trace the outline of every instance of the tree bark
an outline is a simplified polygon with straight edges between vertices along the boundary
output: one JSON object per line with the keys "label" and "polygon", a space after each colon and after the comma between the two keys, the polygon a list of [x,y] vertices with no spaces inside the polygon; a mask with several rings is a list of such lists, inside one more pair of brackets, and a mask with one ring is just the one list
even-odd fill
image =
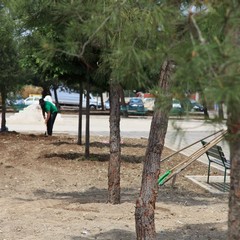
{"label": "tree bark", "polygon": [[[230,94],[228,96],[230,97],[227,102],[228,115],[227,120],[227,124],[229,133],[230,155],[231,166],[230,173],[230,182],[229,205],[228,228],[228,240],[238,240],[240,237],[240,110],[239,106],[240,102],[239,97],[239,92],[233,92],[235,91],[234,87],[239,85],[239,79],[236,80],[235,76],[239,74],[239,63],[237,62],[228,67],[226,70],[226,75],[234,74],[228,80],[233,87]],[[229,38],[231,46],[232,51],[228,53],[231,57],[230,59],[231,61],[239,55],[235,55],[236,49],[238,49],[240,45],[239,37],[240,35],[240,29],[239,24],[234,21],[235,19],[239,19],[239,9],[240,11],[239,3],[233,1],[230,5],[229,12],[231,12],[231,16],[228,21],[228,24],[226,28],[226,38]]]}
{"label": "tree bark", "polygon": [[208,112],[207,103],[205,99],[205,95],[204,97],[203,102],[203,106],[204,110],[203,108],[204,116],[204,118],[207,119],[209,119],[209,113]]}
{"label": "tree bark", "polygon": [[101,110],[104,111],[105,110],[104,103],[103,95],[102,91],[100,95],[101,105]]}
{"label": "tree bark", "polygon": [[90,87],[89,78],[87,84],[86,102],[86,121],[85,138],[85,158],[88,159],[90,155],[90,97],[89,93],[90,91]]}
{"label": "tree bark", "polygon": [[[173,70],[174,66],[173,62],[166,60],[163,64],[160,73],[159,85],[161,96],[156,99],[156,106],[161,108],[156,108],[153,115],[149,137],[148,144],[145,156],[143,168],[141,189],[139,197],[136,202],[135,216],[136,230],[137,240],[152,240],[156,239],[156,235],[154,218],[155,204],[157,198],[158,192],[158,186],[157,182],[159,177],[160,171],[160,160],[164,144],[168,123],[169,112],[171,108],[171,98],[169,93],[170,91],[170,75]],[[160,105],[158,101],[162,103]]]}
{"label": "tree bark", "polygon": [[57,87],[54,85],[53,89],[54,93],[55,103],[59,111],[61,110],[61,107],[58,100]]}
{"label": "tree bark", "polygon": [[120,87],[118,84],[110,83],[110,107],[111,105],[110,112],[110,157],[108,169],[108,202],[114,204],[119,204],[120,202],[120,173],[121,157],[120,134],[120,106],[119,99],[120,95],[119,93]]}
{"label": "tree bark", "polygon": [[0,131],[3,132],[7,131],[8,130],[6,126],[6,94],[4,88],[1,92],[2,104],[2,115],[1,126]]}
{"label": "tree bark", "polygon": [[78,122],[78,142],[77,140],[78,145],[82,145],[82,112],[83,96],[83,91],[82,82],[80,82],[79,85],[79,107]]}
{"label": "tree bark", "polygon": [[230,182],[229,205],[228,228],[228,240],[239,240],[240,232],[240,217],[239,212],[240,214],[240,115],[239,106],[237,103],[231,112],[232,113],[228,113],[228,129],[229,133],[230,155],[231,166],[230,177]]}
{"label": "tree bark", "polygon": [[221,102],[219,102],[218,107],[218,114],[219,120],[223,120],[224,118],[223,105],[223,103]]}
{"label": "tree bark", "polygon": [[120,90],[120,98],[121,102],[120,102],[122,107],[123,107],[122,113],[124,117],[128,117],[127,105],[126,104],[125,100],[124,91],[121,85]]}

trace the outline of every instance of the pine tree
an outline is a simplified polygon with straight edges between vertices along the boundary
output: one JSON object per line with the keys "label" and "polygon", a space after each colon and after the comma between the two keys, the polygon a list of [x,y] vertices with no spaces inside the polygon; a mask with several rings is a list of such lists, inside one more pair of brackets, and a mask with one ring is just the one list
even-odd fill
{"label": "pine tree", "polygon": [[[184,57],[185,64],[179,67],[177,75],[181,78],[185,76],[190,76],[191,86],[200,86],[202,93],[208,101],[214,101],[218,103],[224,103],[227,108],[227,122],[228,134],[227,138],[230,148],[231,171],[230,178],[229,218],[228,225],[228,240],[234,240],[239,239],[240,233],[240,209],[239,207],[240,199],[239,195],[240,181],[240,112],[239,108],[240,102],[240,90],[239,57],[240,53],[239,49],[240,41],[239,42],[240,30],[239,26],[240,20],[240,5],[239,1],[229,1],[225,0],[221,1],[214,0],[210,1],[203,1],[200,8],[196,11],[189,12],[189,25],[188,32],[192,43],[189,47]],[[188,69],[192,69],[190,74]],[[220,121],[223,119],[220,115]]]}
{"label": "pine tree", "polygon": [[2,114],[1,127],[0,132],[7,131],[6,122],[6,104],[7,94],[12,91],[12,93],[18,84],[19,80],[18,77],[19,72],[19,67],[17,49],[17,43],[14,32],[14,22],[10,15],[8,10],[1,1],[0,3],[0,43],[1,41],[0,48],[0,90],[2,106]]}

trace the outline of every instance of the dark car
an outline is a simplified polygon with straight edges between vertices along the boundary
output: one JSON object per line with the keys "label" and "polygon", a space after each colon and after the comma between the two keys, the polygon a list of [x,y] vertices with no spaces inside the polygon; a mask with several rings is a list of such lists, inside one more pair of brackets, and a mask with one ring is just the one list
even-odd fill
{"label": "dark car", "polygon": [[192,108],[191,111],[202,112],[204,111],[204,108],[201,104],[194,100],[190,99],[191,104]]}
{"label": "dark car", "polygon": [[128,104],[128,110],[130,110],[143,111],[144,109],[144,104],[141,98],[131,98]]}
{"label": "dark car", "polygon": [[182,100],[181,103],[182,106],[185,112],[204,112],[204,108],[200,103],[195,100],[187,98],[186,98]]}
{"label": "dark car", "polygon": [[172,107],[170,111],[170,115],[175,115],[180,116],[184,114],[184,110],[179,100],[176,99],[172,99]]}

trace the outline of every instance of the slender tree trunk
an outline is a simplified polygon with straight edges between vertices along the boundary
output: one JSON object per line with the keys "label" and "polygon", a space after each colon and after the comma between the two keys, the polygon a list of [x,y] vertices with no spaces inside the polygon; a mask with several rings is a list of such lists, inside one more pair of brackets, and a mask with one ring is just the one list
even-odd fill
{"label": "slender tree trunk", "polygon": [[80,91],[79,98],[79,110],[78,125],[78,145],[82,145],[82,111],[83,95],[82,82],[80,82],[79,87],[79,93]]}
{"label": "slender tree trunk", "polygon": [[55,103],[59,111],[61,110],[61,107],[58,100],[57,87],[55,86],[53,87],[54,95]]}
{"label": "slender tree trunk", "polygon": [[203,105],[204,111],[203,109],[205,119],[209,119],[209,115],[207,105],[207,103],[205,99],[205,95],[203,101]]}
{"label": "slender tree trunk", "polygon": [[120,173],[121,157],[120,134],[120,115],[119,90],[120,88],[118,84],[111,83],[110,86],[110,107],[111,105],[110,112],[110,157],[108,169],[108,202],[114,204],[119,204],[120,202]]}
{"label": "slender tree trunk", "polygon": [[[230,145],[230,159],[231,163],[229,203],[228,229],[228,240],[240,240],[240,110],[239,106],[240,102],[238,92],[238,97],[229,95],[227,110],[228,110],[227,124],[230,137],[229,141]],[[239,24],[234,20],[239,19],[239,11],[240,9],[238,1],[233,1],[230,5],[232,7],[232,11],[230,7],[227,11],[231,12],[231,17],[228,21],[229,24],[226,28],[226,38],[229,38],[232,46],[232,53],[234,57],[231,60],[235,59],[235,51],[239,48],[240,44],[239,38],[240,34],[240,29]],[[234,74],[232,78],[233,79],[229,78],[229,84],[232,84],[233,88],[233,93],[235,86],[239,85],[239,80],[240,79],[236,80],[236,75],[239,75],[239,64],[237,61],[235,64],[231,64],[231,66],[226,70],[226,74],[229,75]],[[227,53],[231,55],[231,52]]]}
{"label": "slender tree trunk", "polygon": [[169,112],[171,108],[171,98],[169,93],[170,85],[170,76],[174,66],[173,62],[166,60],[163,64],[161,69],[159,83],[160,92],[163,94],[155,101],[161,101],[161,105],[156,102],[156,106],[161,106],[161,109],[155,109],[152,120],[148,143],[145,156],[143,168],[141,189],[139,197],[136,202],[135,216],[136,228],[136,234],[138,240],[155,240],[156,238],[155,223],[154,219],[155,203],[157,198],[158,192],[158,185],[157,183],[160,172],[160,160],[162,152],[164,146],[165,136],[167,131],[168,121]]}
{"label": "slender tree trunk", "polygon": [[125,100],[124,91],[121,85],[120,92],[121,106],[123,107],[123,111],[122,112],[124,117],[128,117],[128,113]]}
{"label": "slender tree trunk", "polygon": [[6,122],[6,95],[5,90],[3,90],[1,91],[2,105],[2,113],[1,128],[1,132],[3,132],[7,131]]}
{"label": "slender tree trunk", "polygon": [[104,109],[105,111],[104,106],[103,94],[102,91],[100,95],[101,105],[101,110],[104,111]]}
{"label": "slender tree trunk", "polygon": [[88,78],[87,87],[86,104],[86,121],[85,138],[85,158],[87,158],[88,160],[90,153],[90,98],[89,93],[90,89],[89,80]]}
{"label": "slender tree trunk", "polygon": [[218,114],[219,120],[223,120],[224,118],[223,105],[223,103],[221,102],[219,102],[218,107]]}
{"label": "slender tree trunk", "polygon": [[240,113],[239,106],[237,103],[232,109],[233,111],[228,114],[228,129],[229,133],[230,155],[231,164],[230,179],[230,185],[229,206],[228,230],[228,240],[239,240],[240,234],[240,177]]}

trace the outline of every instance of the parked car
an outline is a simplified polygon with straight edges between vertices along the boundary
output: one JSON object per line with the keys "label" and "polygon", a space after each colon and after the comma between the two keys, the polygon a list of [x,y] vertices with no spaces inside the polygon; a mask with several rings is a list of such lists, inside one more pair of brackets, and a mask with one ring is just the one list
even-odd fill
{"label": "parked car", "polygon": [[191,104],[192,108],[191,111],[194,112],[194,111],[197,112],[204,112],[204,108],[201,104],[196,101],[192,99],[190,99]]}
{"label": "parked car", "polygon": [[184,108],[185,112],[202,112],[204,111],[204,107],[201,104],[194,100],[192,99],[186,98],[182,100],[181,103],[182,107]]}
{"label": "parked car", "polygon": [[24,99],[22,97],[18,96],[16,97],[12,97],[11,99],[7,99],[6,101],[8,105],[17,105],[24,104]]}
{"label": "parked car", "polygon": [[173,99],[172,102],[172,107],[170,111],[170,115],[176,115],[180,116],[184,114],[184,110],[179,100],[175,99]]}
{"label": "parked car", "polygon": [[182,108],[182,106],[179,100],[175,99],[173,99],[172,102],[172,108],[178,108],[178,109]]}
{"label": "parked car", "polygon": [[14,108],[14,109],[19,110],[23,109],[25,106],[24,99],[20,96],[12,96],[6,100],[7,105]]}
{"label": "parked car", "polygon": [[105,110],[110,110],[110,101],[111,100],[107,99],[104,104],[104,106]]}
{"label": "parked car", "polygon": [[25,99],[24,100],[24,104],[27,106],[34,104],[39,104],[39,99],[42,97],[40,96],[31,96]]}
{"label": "parked car", "polygon": [[135,110],[140,111],[144,110],[144,104],[141,98],[134,97],[133,99],[132,97],[128,103],[128,110]]}
{"label": "parked car", "polygon": [[[170,111],[170,115],[182,115],[184,112],[184,110],[179,100],[176,99],[172,99],[172,107]],[[155,98],[145,98],[143,99],[144,105],[148,110],[153,111],[154,109],[155,102]]]}
{"label": "parked car", "polygon": [[148,109],[149,111],[153,111],[154,109],[155,102],[155,98],[151,97],[152,98],[145,98],[143,99],[144,107]]}
{"label": "parked car", "polygon": [[[79,93],[72,90],[67,90],[62,88],[58,88],[57,91],[58,103],[61,105],[77,106],[79,105],[79,101],[80,95]],[[101,101],[95,97],[90,93],[90,109],[96,109],[101,108]],[[83,94],[83,97],[82,102],[83,100],[82,107],[85,108],[86,108],[86,96],[87,95]],[[51,93],[54,103],[55,101],[54,92],[51,89]]]}

